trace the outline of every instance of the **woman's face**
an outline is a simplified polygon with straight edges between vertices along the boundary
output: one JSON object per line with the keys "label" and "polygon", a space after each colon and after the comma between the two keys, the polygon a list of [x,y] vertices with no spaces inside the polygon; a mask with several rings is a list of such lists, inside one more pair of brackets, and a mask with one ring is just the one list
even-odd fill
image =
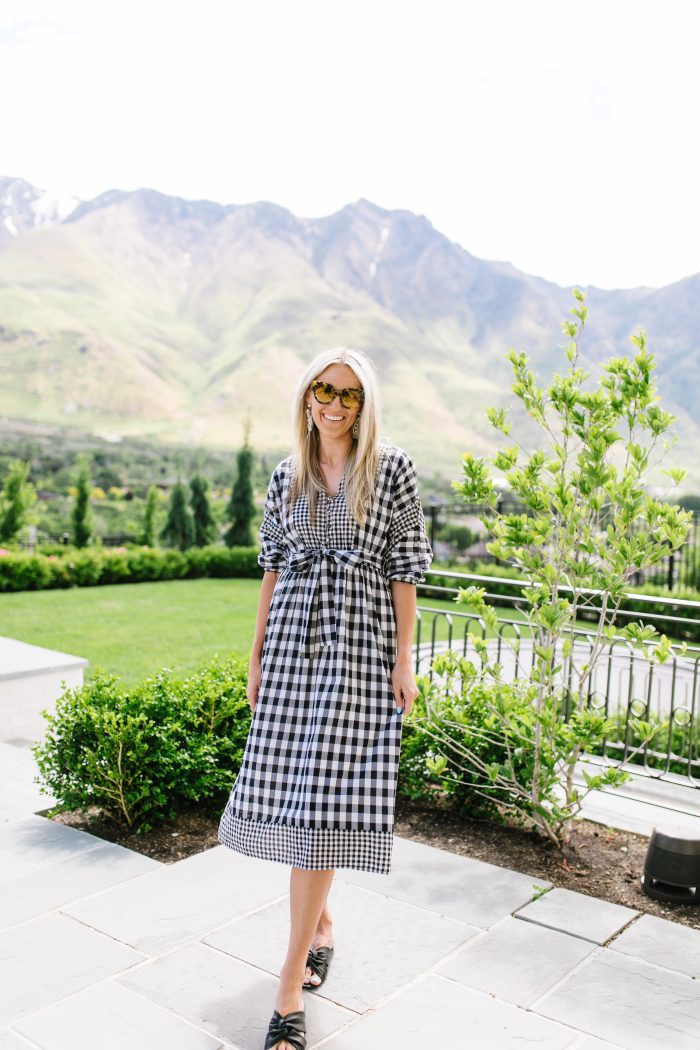
{"label": "woman's face", "polygon": [[[349,409],[342,405],[337,394],[329,405],[322,405],[316,399],[310,387],[305,400],[311,409],[313,419],[321,435],[336,439],[349,432],[361,410],[361,406]],[[331,383],[338,391],[348,387],[360,388],[362,384],[352,369],[347,364],[333,363],[325,368],[316,378],[323,382]]]}

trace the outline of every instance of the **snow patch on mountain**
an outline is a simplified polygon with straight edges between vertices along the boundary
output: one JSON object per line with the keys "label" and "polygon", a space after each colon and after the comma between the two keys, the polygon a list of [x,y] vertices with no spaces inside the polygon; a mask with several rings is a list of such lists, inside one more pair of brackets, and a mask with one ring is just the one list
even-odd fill
{"label": "snow patch on mountain", "polygon": [[390,230],[388,226],[382,226],[373,257],[369,265],[369,276],[371,281],[375,277],[377,269],[379,263],[389,236]]}
{"label": "snow patch on mountain", "polygon": [[41,226],[62,222],[75,211],[80,202],[79,198],[36,188],[24,179],[0,176],[0,235],[16,237],[26,230]]}
{"label": "snow patch on mountain", "polygon": [[71,196],[56,194],[46,190],[38,191],[38,195],[30,203],[30,207],[36,217],[36,225],[55,222],[61,222],[70,215],[81,202],[79,198]]}

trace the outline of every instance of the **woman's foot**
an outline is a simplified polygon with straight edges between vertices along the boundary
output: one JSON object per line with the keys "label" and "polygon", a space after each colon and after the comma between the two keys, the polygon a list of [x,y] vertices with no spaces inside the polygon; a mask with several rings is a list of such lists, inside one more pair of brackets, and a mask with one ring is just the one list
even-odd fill
{"label": "woman's foot", "polygon": [[[324,917],[319,923],[310,947],[315,948],[323,946],[334,947],[334,942],[332,920]],[[304,983],[314,987],[318,986],[321,982],[321,978],[308,967],[305,971]]]}
{"label": "woman's foot", "polygon": [[292,1011],[283,1016],[275,1009],[269,1023],[264,1046],[266,1050],[305,1050],[307,1045],[306,1036],[306,1020],[304,1011]]}
{"label": "woman's foot", "polygon": [[[280,982],[274,1008],[283,1016],[291,1012],[304,1009],[305,1005],[302,992],[297,979],[290,979],[283,966],[280,976]],[[286,1040],[282,1040],[274,1046],[274,1050],[296,1050]]]}

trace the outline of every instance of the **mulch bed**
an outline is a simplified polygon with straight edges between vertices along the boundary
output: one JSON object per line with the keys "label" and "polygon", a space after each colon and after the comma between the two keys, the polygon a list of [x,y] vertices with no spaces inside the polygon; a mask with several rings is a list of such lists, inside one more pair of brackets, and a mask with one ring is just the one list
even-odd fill
{"label": "mulch bed", "polygon": [[[700,905],[681,905],[654,901],[644,894],[640,882],[648,841],[644,836],[608,828],[586,820],[577,821],[568,846],[562,851],[528,833],[487,822],[461,818],[448,810],[420,805],[397,795],[396,804],[395,833],[403,837],[549,881],[554,885],[623,905],[700,930]],[[165,863],[172,863],[218,845],[217,834],[220,814],[202,809],[193,809],[145,834],[131,833],[110,822],[96,818],[90,811],[63,812],[53,817],[55,821],[80,829]]]}

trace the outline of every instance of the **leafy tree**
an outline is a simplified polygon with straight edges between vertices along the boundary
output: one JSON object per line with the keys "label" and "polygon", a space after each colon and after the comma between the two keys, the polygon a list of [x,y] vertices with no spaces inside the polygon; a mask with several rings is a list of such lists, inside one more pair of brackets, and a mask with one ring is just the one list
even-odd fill
{"label": "leafy tree", "polygon": [[438,529],[437,534],[437,538],[461,550],[465,550],[474,544],[479,540],[480,536],[467,526],[451,523],[447,523]]}
{"label": "leafy tree", "polygon": [[194,546],[204,546],[211,542],[216,532],[216,522],[211,511],[208,495],[208,481],[198,473],[190,481],[190,505],[192,513],[194,528]]}
{"label": "leafy tree", "polygon": [[179,479],[171,491],[167,519],[159,537],[170,545],[177,547],[181,550],[187,549],[193,545],[194,537],[194,523],[187,502],[187,493],[185,485]]}
{"label": "leafy tree", "polygon": [[88,545],[92,532],[92,516],[90,504],[91,488],[91,462],[88,454],[80,454],[77,458],[77,469],[74,482],[76,488],[75,499],[71,513],[71,527],[72,541],[75,546],[81,548]]}
{"label": "leafy tree", "polygon": [[253,453],[249,443],[249,425],[247,422],[245,431],[244,444],[237,454],[237,475],[232,490],[230,500],[225,512],[225,519],[231,523],[224,535],[224,541],[228,547],[239,546],[253,546],[253,539],[251,525],[255,512],[252,477],[253,469]]}
{"label": "leafy tree", "polygon": [[[498,796],[503,810],[560,846],[566,841],[585,794],[596,787],[620,785],[628,776],[620,767],[609,766],[597,777],[584,773],[586,788],[575,785],[575,764],[611,731],[612,721],[589,701],[596,666],[616,638],[640,647],[648,659],[664,662],[673,650],[668,638],[640,622],[619,627],[615,619],[632,575],[656,564],[683,545],[688,536],[690,513],[647,494],[646,479],[656,447],[671,447],[663,436],[675,418],[657,406],[653,356],[648,352],[644,330],[631,337],[635,355],[609,359],[592,391],[583,386],[590,375],[580,365],[580,342],[587,316],[583,293],[575,289],[574,319],[563,322],[567,368],[545,388],[538,383],[523,352],[509,351],[515,381],[512,389],[541,432],[543,447],[529,452],[517,443],[501,449],[491,461],[463,455],[464,480],[452,484],[467,502],[491,508],[482,520],[490,535],[489,552],[522,572],[530,633],[531,669],[505,690],[504,669],[484,636],[469,635],[478,659],[474,662],[449,651],[433,660],[434,680],[421,680],[428,711],[425,728],[440,741],[442,753],[427,762],[430,771],[442,777],[451,763],[477,774],[481,793]],[[473,687],[490,682],[491,710],[483,722],[483,743],[489,747],[489,761],[468,740],[454,741],[461,720],[450,715],[455,709],[467,710]],[[497,628],[497,611],[484,601],[484,589],[473,587],[460,589],[457,600],[477,609],[484,631]],[[504,513],[498,509],[498,492],[490,467],[501,473],[528,513]],[[639,752],[659,729],[643,719],[631,719]],[[501,408],[486,411],[492,426],[506,436],[512,428]],[[583,645],[577,616],[584,611],[594,620]],[[503,636],[499,640],[523,662],[522,643]],[[685,470],[664,470],[674,484],[682,482]]]}
{"label": "leafy tree", "polygon": [[28,480],[30,464],[16,459],[10,462],[8,471],[0,498],[0,542],[9,542],[14,540],[18,535],[22,527],[27,523],[29,510],[36,501],[36,492],[34,487]]}
{"label": "leafy tree", "polygon": [[159,500],[159,491],[156,485],[151,485],[148,490],[145,505],[141,537],[141,541],[144,545],[152,547],[156,546],[155,529],[155,521]]}

